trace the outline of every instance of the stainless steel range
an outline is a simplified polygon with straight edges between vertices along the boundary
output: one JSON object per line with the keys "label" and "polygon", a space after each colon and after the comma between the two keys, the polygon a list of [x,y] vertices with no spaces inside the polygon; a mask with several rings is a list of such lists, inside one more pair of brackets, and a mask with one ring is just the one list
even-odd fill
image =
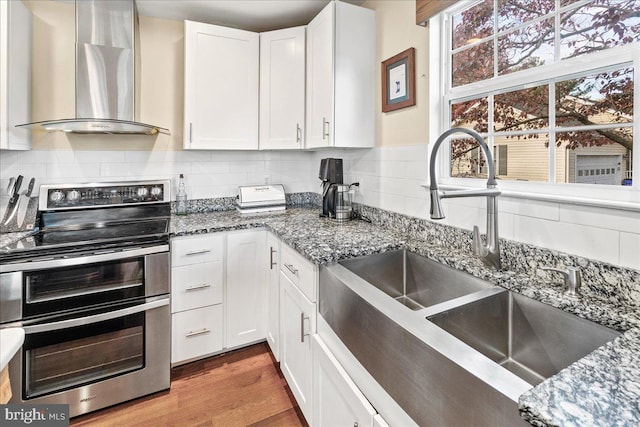
{"label": "stainless steel range", "polygon": [[168,388],[170,384],[170,269],[168,235],[170,215],[170,180],[62,185],[44,185],[40,187],[37,229],[33,235],[0,250],[0,328],[19,326],[25,329],[25,345],[8,366],[14,395],[10,403],[65,403],[70,405],[70,416],[78,415]]}

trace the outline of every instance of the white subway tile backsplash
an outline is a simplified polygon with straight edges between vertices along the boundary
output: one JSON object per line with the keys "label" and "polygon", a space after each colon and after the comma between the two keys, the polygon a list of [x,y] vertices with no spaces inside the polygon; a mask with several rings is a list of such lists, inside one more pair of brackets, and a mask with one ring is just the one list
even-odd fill
{"label": "white subway tile backsplash", "polygon": [[595,207],[571,205],[564,205],[560,207],[560,221],[614,230],[623,231],[631,233],[640,234],[640,213],[630,211],[606,209]]}
{"label": "white subway tile backsplash", "polygon": [[[125,152],[119,151],[100,151],[99,163],[124,163],[125,159]],[[79,163],[92,163],[96,162],[96,155],[91,151],[78,151],[75,156],[76,162]]]}
{"label": "white subway tile backsplash", "polygon": [[[345,183],[359,181],[361,185],[354,192],[354,200],[367,205],[421,218],[429,217],[429,194],[421,185],[427,183],[427,143],[407,146],[344,150],[332,149],[311,152],[291,151],[88,151],[41,150],[20,152],[0,151],[0,188],[6,189],[10,176],[37,177],[37,184],[57,183],[143,179],[172,179],[174,196],[179,173],[185,174],[189,198],[234,197],[239,186],[262,184],[266,175],[272,184],[283,184],[287,192],[321,192],[318,174],[320,159],[329,157],[342,158],[344,162]],[[502,237],[637,269],[640,268],[640,215],[635,212],[530,200],[501,196],[498,200],[500,233]],[[446,217],[443,224],[469,229],[477,224],[484,233],[486,219],[486,198],[459,198],[443,200]]]}
{"label": "white subway tile backsplash", "polygon": [[558,221],[560,218],[560,207],[558,202],[549,202],[517,198],[501,197],[499,199],[499,211],[506,212],[516,215],[530,216],[531,217]]}
{"label": "white subway tile backsplash", "polygon": [[46,176],[52,178],[68,177],[77,178],[92,176],[100,176],[100,163],[48,163],[46,166]]}
{"label": "white subway tile backsplash", "polygon": [[207,162],[191,162],[191,174],[201,174],[222,173],[226,173],[230,171],[230,167],[228,162],[215,162],[211,161]]}
{"label": "white subway tile backsplash", "polygon": [[563,222],[553,221],[523,216],[516,216],[514,224],[514,239],[518,241],[573,254],[616,264],[620,262],[620,233],[617,231]]}
{"label": "white subway tile backsplash", "polygon": [[640,270],[640,234],[636,234],[621,232],[620,235],[620,265],[631,268]]}

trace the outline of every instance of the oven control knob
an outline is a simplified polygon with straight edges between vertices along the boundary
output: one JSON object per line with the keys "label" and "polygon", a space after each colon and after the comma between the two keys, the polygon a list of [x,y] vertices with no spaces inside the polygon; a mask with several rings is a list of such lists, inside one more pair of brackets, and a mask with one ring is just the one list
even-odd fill
{"label": "oven control knob", "polygon": [[148,192],[148,189],[145,187],[139,187],[137,190],[137,196],[139,197],[143,197],[147,196]]}
{"label": "oven control knob", "polygon": [[59,190],[52,191],[49,197],[51,201],[56,202],[62,202],[60,201],[64,200],[65,196],[63,192]]}
{"label": "oven control knob", "polygon": [[154,186],[151,190],[151,194],[154,196],[160,196],[162,193],[162,189],[159,187],[158,186]]}
{"label": "oven control knob", "polygon": [[80,192],[76,190],[72,190],[67,193],[67,199],[70,201],[77,201],[80,197]]}

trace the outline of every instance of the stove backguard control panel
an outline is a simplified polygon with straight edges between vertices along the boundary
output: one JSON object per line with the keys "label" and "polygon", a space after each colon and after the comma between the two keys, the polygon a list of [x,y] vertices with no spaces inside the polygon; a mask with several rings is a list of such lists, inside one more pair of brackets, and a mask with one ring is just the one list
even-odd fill
{"label": "stove backguard control panel", "polygon": [[40,186],[39,210],[47,210],[99,207],[123,205],[144,204],[170,201],[170,180],[161,180],[159,181],[146,181],[119,183],[47,185]]}

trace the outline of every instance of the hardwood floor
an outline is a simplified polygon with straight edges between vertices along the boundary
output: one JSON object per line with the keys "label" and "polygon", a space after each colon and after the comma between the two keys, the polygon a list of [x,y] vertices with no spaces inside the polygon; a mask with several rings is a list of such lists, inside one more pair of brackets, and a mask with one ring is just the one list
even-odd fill
{"label": "hardwood floor", "polygon": [[209,426],[240,427],[303,426],[307,425],[266,343],[261,343],[249,347],[174,368],[171,373],[171,389],[72,419],[71,426],[116,426],[120,427],[149,426],[157,427],[168,426],[202,427]]}

